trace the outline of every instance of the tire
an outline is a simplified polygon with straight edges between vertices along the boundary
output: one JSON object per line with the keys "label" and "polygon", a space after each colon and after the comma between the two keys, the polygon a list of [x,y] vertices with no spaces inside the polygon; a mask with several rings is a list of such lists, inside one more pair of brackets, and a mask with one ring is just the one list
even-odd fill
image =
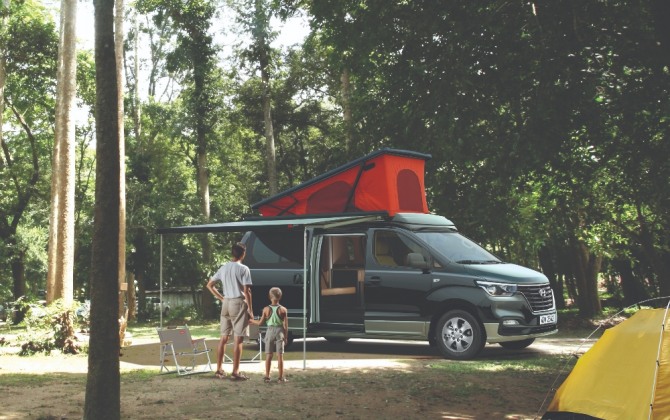
{"label": "tire", "polygon": [[465,310],[451,310],[444,314],[438,322],[435,337],[440,351],[445,358],[459,360],[466,360],[474,358],[482,349],[485,344],[485,338],[484,331],[479,321],[472,314]]}
{"label": "tire", "polygon": [[328,336],[324,336],[324,337],[328,342],[333,343],[343,343],[348,341],[349,339],[349,337],[342,337]]}
{"label": "tire", "polygon": [[520,350],[526,348],[535,342],[535,338],[530,338],[524,340],[514,341],[502,342],[498,343],[500,346],[506,349],[513,350]]}

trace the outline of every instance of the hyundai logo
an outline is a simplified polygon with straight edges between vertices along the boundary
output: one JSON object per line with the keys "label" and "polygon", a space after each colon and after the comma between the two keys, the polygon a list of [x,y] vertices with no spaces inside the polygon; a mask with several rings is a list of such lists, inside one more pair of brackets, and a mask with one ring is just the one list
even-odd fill
{"label": "hyundai logo", "polygon": [[539,289],[539,294],[541,298],[546,298],[550,297],[552,292],[550,288],[541,288],[543,289]]}

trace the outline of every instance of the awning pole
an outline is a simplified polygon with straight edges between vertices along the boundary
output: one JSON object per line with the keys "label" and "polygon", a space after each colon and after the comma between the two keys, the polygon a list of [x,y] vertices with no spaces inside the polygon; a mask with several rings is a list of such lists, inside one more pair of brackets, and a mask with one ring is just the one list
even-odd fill
{"label": "awning pole", "polygon": [[304,251],[303,272],[303,370],[307,369],[306,368],[306,336],[307,314],[307,266],[308,262],[307,241],[308,234],[306,226],[304,229],[304,242],[303,247]]}
{"label": "awning pole", "polygon": [[160,238],[160,255],[159,262],[160,260],[159,267],[159,294],[160,304],[159,308],[160,314],[160,327],[162,330],[163,316],[163,312],[162,308],[163,302],[163,236],[161,233]]}

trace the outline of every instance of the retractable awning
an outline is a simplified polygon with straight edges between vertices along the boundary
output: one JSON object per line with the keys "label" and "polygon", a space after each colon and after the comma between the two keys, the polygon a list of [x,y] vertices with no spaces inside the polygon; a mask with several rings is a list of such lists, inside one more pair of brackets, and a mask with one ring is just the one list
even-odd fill
{"label": "retractable awning", "polygon": [[[307,278],[307,233],[309,229],[321,228],[325,229],[368,222],[382,219],[389,216],[387,212],[363,212],[361,213],[352,213],[332,215],[319,215],[307,216],[265,217],[233,222],[162,228],[157,229],[157,233],[160,234],[160,300],[163,301],[163,234],[172,234],[212,233],[223,232],[240,232],[253,231],[257,232],[280,231],[290,229],[302,229],[304,233],[303,254],[304,261],[303,266],[303,278]],[[306,368],[306,361],[307,301],[307,289],[305,285],[310,282],[304,282],[303,290],[303,368]],[[160,327],[163,327],[163,311],[160,311]]]}
{"label": "retractable awning", "polygon": [[349,213],[346,215],[322,215],[302,216],[272,217],[256,218],[232,222],[197,225],[162,228],[157,229],[157,234],[177,234],[200,233],[233,232],[258,231],[264,231],[290,229],[301,227],[308,227],[330,228],[378,220],[386,216],[387,212],[367,212],[363,213]]}

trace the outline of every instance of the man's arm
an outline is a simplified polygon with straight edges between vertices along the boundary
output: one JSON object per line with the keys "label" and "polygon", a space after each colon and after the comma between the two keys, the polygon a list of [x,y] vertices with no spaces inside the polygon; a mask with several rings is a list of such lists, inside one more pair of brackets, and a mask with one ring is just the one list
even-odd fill
{"label": "man's arm", "polygon": [[248,312],[252,320],[254,317],[253,313],[252,298],[251,288],[249,285],[245,285],[244,288],[243,293],[248,306]]}
{"label": "man's arm", "polygon": [[253,317],[250,321],[251,324],[258,325],[260,326],[261,325],[269,318],[269,312],[267,306],[262,312],[261,318],[258,320],[253,320]]}
{"label": "man's arm", "polygon": [[210,279],[208,282],[206,287],[207,287],[214,296],[216,298],[221,301],[223,301],[224,297],[216,288],[214,284],[218,281],[214,279]]}

